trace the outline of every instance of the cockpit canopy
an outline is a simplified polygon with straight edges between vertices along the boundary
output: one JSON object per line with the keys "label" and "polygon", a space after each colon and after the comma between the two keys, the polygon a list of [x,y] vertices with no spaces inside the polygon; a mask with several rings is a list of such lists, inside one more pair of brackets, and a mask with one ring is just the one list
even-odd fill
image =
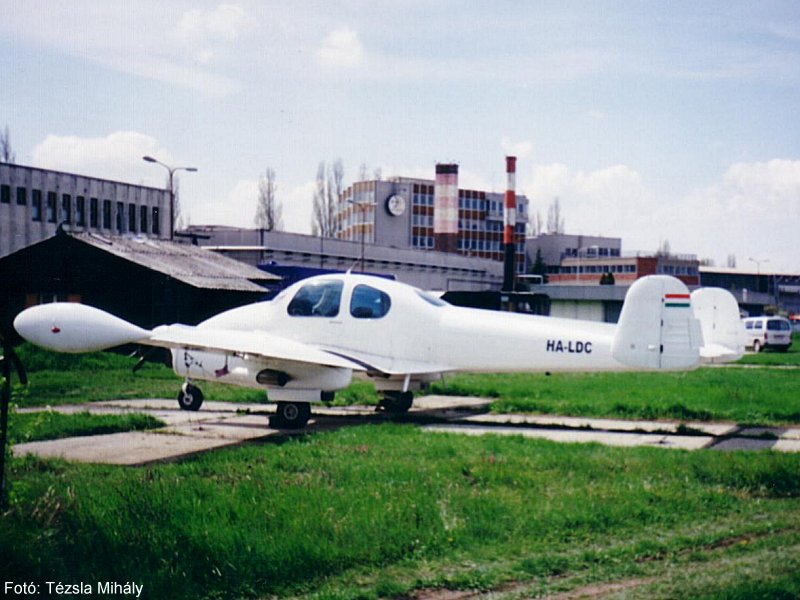
{"label": "cockpit canopy", "polygon": [[[287,309],[288,315],[296,317],[335,317],[339,315],[344,283],[340,280],[318,280],[307,283],[300,288],[290,302]],[[369,285],[363,284],[357,284],[353,288],[350,300],[349,312],[353,318],[362,319],[378,319],[387,315],[391,307],[391,299],[387,293]]]}
{"label": "cockpit canopy", "polygon": [[307,317],[336,317],[339,312],[343,285],[343,281],[333,280],[323,280],[310,282],[301,287],[289,304],[287,311],[290,316]]}

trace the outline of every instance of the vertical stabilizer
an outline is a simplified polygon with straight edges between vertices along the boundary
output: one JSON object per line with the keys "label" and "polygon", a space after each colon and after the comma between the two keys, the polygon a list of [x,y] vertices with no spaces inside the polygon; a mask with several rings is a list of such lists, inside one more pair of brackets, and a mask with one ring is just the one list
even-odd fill
{"label": "vertical stabilizer", "polygon": [[699,322],[693,315],[689,290],[680,280],[669,276],[656,275],[645,277],[635,282],[627,293],[612,345],[612,353],[615,359],[628,366],[639,369],[659,369],[672,370],[692,368],[698,364],[702,335]]}
{"label": "vertical stabilizer", "polygon": [[691,299],[693,310],[696,318],[700,321],[703,335],[703,344],[700,352],[702,361],[710,363],[723,363],[738,360],[744,353],[744,341],[745,333],[743,324],[740,317],[738,303],[731,293],[721,288],[700,288],[691,293]]}

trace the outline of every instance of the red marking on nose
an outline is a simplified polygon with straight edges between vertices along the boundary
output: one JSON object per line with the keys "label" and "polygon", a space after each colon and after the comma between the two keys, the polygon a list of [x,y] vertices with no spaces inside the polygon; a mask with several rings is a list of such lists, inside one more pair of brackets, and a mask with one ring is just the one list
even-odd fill
{"label": "red marking on nose", "polygon": [[54,325],[51,329],[51,332],[55,334],[57,334],[61,331],[59,327]]}

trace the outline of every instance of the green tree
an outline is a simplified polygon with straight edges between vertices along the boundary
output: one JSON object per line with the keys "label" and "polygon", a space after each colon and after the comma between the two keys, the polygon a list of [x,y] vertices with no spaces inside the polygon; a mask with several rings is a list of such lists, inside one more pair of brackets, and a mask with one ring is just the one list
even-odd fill
{"label": "green tree", "polygon": [[537,248],[535,259],[530,271],[531,274],[541,275],[543,284],[548,282],[548,277],[547,273],[548,271],[546,263],[545,263],[542,255],[541,248]]}

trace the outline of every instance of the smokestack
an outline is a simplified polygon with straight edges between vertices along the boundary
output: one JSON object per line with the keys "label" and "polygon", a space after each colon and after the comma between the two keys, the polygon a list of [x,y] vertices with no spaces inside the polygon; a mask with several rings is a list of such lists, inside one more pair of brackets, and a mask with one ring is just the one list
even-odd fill
{"label": "smokestack", "polygon": [[515,261],[516,249],[515,240],[516,218],[516,196],[515,192],[516,182],[516,156],[506,156],[507,188],[505,193],[504,212],[504,275],[502,291],[509,292],[514,291],[515,285]]}
{"label": "smokestack", "polygon": [[437,251],[455,253],[458,249],[458,164],[437,164],[434,195],[434,249]]}

